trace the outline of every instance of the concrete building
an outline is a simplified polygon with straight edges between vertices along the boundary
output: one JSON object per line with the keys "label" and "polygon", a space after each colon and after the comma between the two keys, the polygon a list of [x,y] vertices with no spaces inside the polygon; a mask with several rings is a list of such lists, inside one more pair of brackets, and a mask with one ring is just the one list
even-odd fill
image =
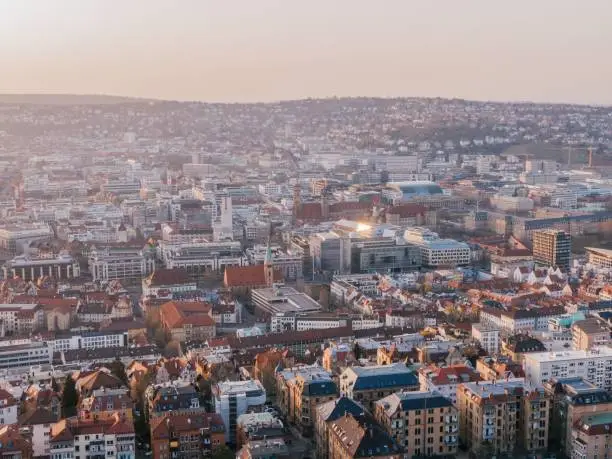
{"label": "concrete building", "polygon": [[479,342],[483,349],[490,355],[496,355],[500,350],[501,345],[500,334],[500,330],[496,328],[479,323],[474,323],[472,326],[472,338]]}
{"label": "concrete building", "polygon": [[610,432],[612,428],[612,412],[584,415],[574,426],[572,430],[572,441],[570,457],[573,459],[597,459],[601,457],[607,458],[611,447],[610,442]]}
{"label": "concrete building", "polygon": [[415,391],[419,390],[420,386],[417,376],[402,363],[388,365],[380,365],[364,367],[349,367],[344,370],[340,377],[340,392],[341,396],[346,396],[353,399],[362,404],[373,413],[375,401],[380,399],[395,392],[404,390],[409,391]]}
{"label": "concrete building", "polygon": [[457,454],[459,425],[458,412],[449,399],[436,392],[420,391],[416,392],[397,392],[375,402],[374,416],[379,423],[404,449],[407,457],[420,457],[451,456]]}
{"label": "concrete building", "polygon": [[612,269],[612,250],[599,248],[589,247],[585,247],[586,252],[587,256],[587,262],[598,268],[608,269]]}
{"label": "concrete building", "polygon": [[423,266],[430,267],[439,267],[468,265],[471,260],[471,254],[469,246],[467,244],[450,239],[443,239],[439,238],[438,234],[426,228],[415,227],[405,231],[404,238],[407,242],[411,243],[419,247],[421,251],[421,259]]}
{"label": "concrete building", "polygon": [[141,248],[131,247],[106,247],[101,249],[94,248],[90,253],[88,263],[90,272],[94,281],[104,281],[116,279],[139,281],[144,277],[153,272],[155,268],[155,260],[153,256],[146,253]]}
{"label": "concrete building", "polygon": [[216,242],[203,242],[183,243],[175,245],[166,244],[162,244],[162,257],[167,268],[170,269],[175,269],[179,268],[184,269],[194,276],[206,273],[218,273],[222,272],[229,267],[238,267],[248,265],[248,260],[243,253],[240,241],[218,241]]}
{"label": "concrete building", "polygon": [[314,418],[315,429],[316,459],[328,459],[329,434],[328,423],[339,419],[347,414],[351,414],[355,417],[361,416],[365,416],[365,409],[362,405],[345,396],[317,405]]}
{"label": "concrete building", "polygon": [[525,451],[531,453],[546,451],[548,446],[550,399],[542,387],[532,388],[521,382],[501,382],[484,386],[477,383],[462,384],[457,390],[457,397],[460,425],[460,438],[467,447],[477,450],[485,441],[489,444],[495,454],[513,454],[519,451]]}
{"label": "concrete building", "polygon": [[60,459],[81,457],[80,452],[87,452],[91,456],[103,457],[109,459],[135,459],[136,454],[135,441],[134,422],[121,419],[119,415],[115,415],[114,419],[103,421],[84,421],[73,418],[63,419],[52,426],[49,444],[52,459]]}
{"label": "concrete building", "polygon": [[4,278],[12,278],[19,277],[26,281],[34,280],[44,276],[49,276],[58,279],[69,279],[81,276],[79,264],[69,253],[63,252],[57,256],[49,257],[34,257],[23,255],[19,255],[6,262],[3,268]]}
{"label": "concrete building", "polygon": [[255,289],[251,291],[251,295],[252,301],[256,308],[257,312],[261,315],[269,317],[280,313],[283,314],[291,313],[298,314],[306,314],[320,311],[323,307],[309,296],[294,289],[294,288],[286,286],[276,286],[271,288]]}
{"label": "concrete building", "polygon": [[18,224],[9,224],[0,226],[0,249],[11,256],[24,253],[29,245],[33,242],[38,241],[45,241],[53,239],[53,232],[49,225],[44,223],[22,223]]}
{"label": "concrete building", "polygon": [[573,433],[574,426],[578,423],[583,416],[612,412],[612,395],[608,392],[581,378],[571,377],[573,378],[555,378],[548,380],[543,387],[551,399],[550,422],[550,445],[565,452],[568,457],[572,457]]}
{"label": "concrete building", "polygon": [[197,282],[189,277],[189,273],[183,269],[166,269],[158,268],[153,273],[142,280],[142,295],[145,297],[150,295],[159,298],[165,298],[172,299],[175,294],[183,294],[197,290]]}
{"label": "concrete building", "polygon": [[559,352],[551,352],[531,353],[524,355],[525,378],[535,385],[541,385],[546,381],[552,378],[581,378],[603,389],[612,390],[612,349],[604,346],[597,346],[588,351],[582,350],[574,350]]}
{"label": "concrete building", "polygon": [[342,265],[342,255],[345,250],[346,239],[333,232],[318,233],[311,236],[309,240],[310,256],[312,261],[314,271],[324,271],[340,273],[343,272]]}
{"label": "concrete building", "polygon": [[[271,262],[274,269],[281,272],[285,280],[290,281],[294,281],[303,277],[303,257],[301,253],[297,254],[287,253],[283,252],[279,247],[271,247]],[[256,245],[251,249],[246,249],[246,255],[250,264],[254,265],[263,264],[265,260],[268,250],[266,246],[262,245]]]}
{"label": "concrete building", "polygon": [[51,364],[53,356],[52,347],[45,342],[30,342],[18,344],[10,344],[11,342],[3,341],[0,347],[0,368],[24,368],[47,364]]}
{"label": "concrete building", "polygon": [[596,346],[606,345],[610,342],[611,332],[609,325],[602,320],[595,318],[588,318],[590,319],[580,320],[572,324],[571,328],[573,348],[577,350],[588,350]]}
{"label": "concrete building", "polygon": [[421,391],[435,392],[450,400],[455,407],[457,400],[457,388],[460,384],[479,381],[483,381],[479,372],[465,365],[453,365],[446,367],[440,367],[433,365],[429,365],[419,369],[418,374]]}
{"label": "concrete building", "polygon": [[0,337],[4,337],[8,335],[14,335],[29,336],[32,332],[46,329],[45,315],[42,307],[38,304],[12,304],[0,304]]}
{"label": "concrete building", "polygon": [[278,313],[270,317],[270,330],[274,333],[279,333],[292,330],[300,331],[320,329],[326,329],[351,326],[353,330],[358,330],[380,328],[385,325],[378,318],[367,318],[357,315],[347,315],[319,314],[315,313],[311,314],[302,314],[291,312],[287,313]]}
{"label": "concrete building", "polygon": [[568,271],[570,267],[571,253],[571,236],[564,231],[550,229],[533,231],[533,256],[536,263],[546,266],[551,266],[558,267],[564,271]]}
{"label": "concrete building", "polygon": [[236,443],[236,428],[237,418],[251,409],[257,410],[262,408],[266,401],[266,392],[262,384],[257,380],[248,380],[246,381],[232,381],[220,382],[213,387],[213,402],[215,412],[220,415],[226,428],[225,435],[225,442]]}

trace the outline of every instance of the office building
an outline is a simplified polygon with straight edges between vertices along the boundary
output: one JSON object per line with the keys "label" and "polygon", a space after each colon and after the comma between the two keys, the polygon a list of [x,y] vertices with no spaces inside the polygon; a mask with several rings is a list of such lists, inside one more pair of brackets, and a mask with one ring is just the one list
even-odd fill
{"label": "office building", "polygon": [[344,370],[340,377],[340,394],[353,399],[362,404],[373,413],[375,401],[386,396],[398,391],[417,391],[420,387],[419,381],[416,375],[402,363],[387,365],[380,365],[364,367],[349,367]]}
{"label": "office building", "polygon": [[404,238],[406,241],[419,247],[421,251],[421,261],[424,267],[450,267],[468,265],[471,260],[471,254],[469,246],[465,243],[456,241],[451,239],[441,239],[438,234],[426,228],[415,227],[405,231]]}
{"label": "office building", "polygon": [[35,280],[44,276],[49,276],[58,279],[69,279],[81,276],[79,264],[71,255],[66,252],[62,252],[57,256],[48,257],[44,256],[38,257],[34,257],[23,255],[19,255],[6,262],[2,269],[4,274],[4,278],[12,278],[19,277],[25,281]]}
{"label": "office building", "polygon": [[225,442],[236,443],[236,434],[237,418],[249,410],[260,410],[266,402],[266,391],[262,384],[257,380],[249,380],[245,381],[227,381],[217,383],[213,388],[213,401],[215,413],[220,415],[226,428],[225,433]]}
{"label": "office building", "polygon": [[612,250],[599,248],[589,247],[584,247],[587,255],[587,262],[592,265],[598,268],[607,269],[612,269]]}
{"label": "office building", "polygon": [[546,381],[552,378],[581,378],[606,390],[612,390],[612,349],[605,346],[597,346],[588,351],[584,350],[573,350],[558,352],[546,352],[525,354],[524,361],[525,378],[535,385],[541,385]]}
{"label": "office building", "polygon": [[52,347],[45,342],[31,342],[20,344],[9,344],[12,342],[0,342],[0,368],[23,368],[52,363],[53,353]]}
{"label": "office building", "polygon": [[248,265],[248,260],[242,250],[241,243],[237,241],[218,241],[214,242],[203,242],[183,243],[175,245],[163,244],[162,249],[162,257],[168,269],[184,269],[191,275],[195,276],[207,273],[216,273],[223,272],[226,268],[235,267],[240,267]]}
{"label": "office building", "polygon": [[402,446],[407,457],[421,457],[451,456],[457,453],[458,443],[458,412],[449,399],[436,392],[420,391],[416,392],[397,392],[375,402],[374,416],[383,429]]}
{"label": "office building", "polygon": [[289,313],[298,314],[306,314],[320,311],[322,307],[319,303],[307,295],[287,286],[276,286],[271,288],[255,289],[251,291],[251,297],[257,313],[263,316],[268,317],[278,314],[285,314]]}
{"label": "office building", "polygon": [[460,427],[459,431],[461,440],[466,447],[476,450],[485,442],[492,448],[494,454],[512,454],[521,450],[533,453],[546,451],[548,444],[550,399],[542,387],[530,386],[520,381],[501,381],[494,384],[481,385],[477,382],[460,385],[457,391]]}
{"label": "office building", "polygon": [[351,326],[353,330],[359,330],[377,328],[381,328],[385,325],[377,318],[368,318],[355,314],[347,314],[337,315],[321,313],[303,314],[291,312],[280,313],[270,316],[270,331],[274,333],[279,333],[292,330],[299,331],[334,328]]}
{"label": "office building", "polygon": [[536,263],[546,266],[558,267],[564,271],[568,271],[570,267],[571,253],[571,236],[564,231],[551,229],[537,230],[533,232],[533,256]]}
{"label": "office building", "polygon": [[90,252],[88,263],[90,272],[94,281],[106,281],[115,279],[136,281],[140,281],[155,270],[155,259],[153,254],[146,252],[141,248],[135,247],[104,247],[99,249],[95,248]]}
{"label": "office building", "polygon": [[10,224],[0,226],[0,250],[11,256],[24,253],[32,242],[51,240],[54,236],[52,229],[47,223],[21,223],[19,224]]}

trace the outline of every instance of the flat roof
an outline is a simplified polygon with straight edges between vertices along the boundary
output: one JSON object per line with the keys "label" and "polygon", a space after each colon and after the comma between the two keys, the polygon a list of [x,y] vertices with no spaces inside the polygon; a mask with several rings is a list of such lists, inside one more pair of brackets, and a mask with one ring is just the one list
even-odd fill
{"label": "flat roof", "polygon": [[272,313],[287,313],[292,312],[296,313],[305,312],[314,312],[319,311],[323,308],[319,303],[307,295],[298,291],[291,287],[281,286],[283,287],[272,288],[256,289],[252,291],[253,297],[267,304],[257,304]]}
{"label": "flat roof", "polygon": [[538,362],[560,361],[569,360],[586,359],[600,357],[612,357],[612,348],[605,346],[598,346],[589,351],[583,350],[572,350],[556,352],[546,352],[528,353],[524,355],[525,360],[532,360]]}

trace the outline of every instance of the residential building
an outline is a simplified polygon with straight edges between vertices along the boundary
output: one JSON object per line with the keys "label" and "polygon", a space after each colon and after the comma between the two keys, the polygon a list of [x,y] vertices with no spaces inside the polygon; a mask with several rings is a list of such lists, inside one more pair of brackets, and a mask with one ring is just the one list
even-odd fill
{"label": "residential building", "polygon": [[450,400],[454,406],[457,402],[457,388],[460,384],[479,381],[483,381],[481,375],[474,369],[465,365],[454,365],[446,367],[440,367],[433,365],[429,365],[419,369],[418,374],[421,391],[436,392]]}
{"label": "residential building", "polygon": [[273,414],[268,412],[253,412],[251,413],[246,413],[238,417],[237,421],[236,448],[238,449],[245,444],[254,441],[265,440],[273,440],[278,439],[291,441],[292,434],[280,419]]}
{"label": "residential building", "polygon": [[430,267],[450,267],[468,265],[471,260],[471,253],[470,248],[466,243],[460,242],[450,239],[441,239],[438,234],[426,228],[414,227],[405,231],[404,238],[407,242],[411,243],[419,247],[421,251],[421,259],[423,266]]}
{"label": "residential building", "polygon": [[11,335],[21,335],[28,336],[33,332],[46,328],[45,316],[43,308],[38,304],[26,304],[15,303],[11,304],[0,304],[0,337]]}
{"label": "residential building", "polygon": [[365,416],[365,408],[357,402],[347,397],[343,396],[342,397],[322,403],[316,406],[314,414],[314,418],[316,453],[317,459],[328,459],[329,434],[328,423],[335,421],[346,415],[347,413],[356,417]]}
{"label": "residential building", "polygon": [[197,290],[197,284],[195,280],[191,279],[188,272],[183,269],[167,269],[157,268],[153,273],[142,280],[142,293],[145,297],[150,295],[159,298],[165,298],[172,299],[175,294],[184,294],[188,292],[192,292]]}
{"label": "residential building", "polygon": [[380,365],[364,367],[352,367],[346,368],[340,376],[340,394],[353,399],[361,403],[369,410],[373,411],[375,401],[400,390],[415,391],[419,390],[420,386],[417,376],[402,363],[389,365]]}
{"label": "residential building", "polygon": [[571,327],[573,348],[579,350],[588,350],[595,346],[599,346],[606,345],[610,342],[611,334],[610,326],[603,320],[596,318],[588,318],[590,319],[581,320],[574,322]]}
{"label": "residential building", "polygon": [[81,372],[75,375],[77,378],[75,383],[77,391],[82,398],[91,396],[97,391],[104,389],[104,390],[125,389],[125,384],[104,367],[102,369],[90,372]]}
{"label": "residential building", "polygon": [[580,378],[554,378],[544,383],[544,388],[551,399],[549,441],[551,447],[564,451],[568,457],[572,457],[573,429],[583,416],[612,412],[612,394]]}
{"label": "residential building", "polygon": [[498,328],[500,332],[508,334],[527,333],[534,331],[543,331],[548,330],[548,326],[551,320],[558,319],[566,314],[564,306],[552,306],[550,307],[535,307],[523,309],[514,308],[510,310],[503,310],[491,308],[483,308],[480,312],[480,323],[487,328]]}
{"label": "residential building", "polygon": [[612,250],[608,249],[589,247],[584,247],[587,255],[587,262],[592,265],[598,268],[607,269],[612,269]]}
{"label": "residential building", "polygon": [[403,447],[407,457],[421,457],[451,456],[457,453],[458,443],[458,412],[449,399],[437,392],[419,391],[417,392],[398,392],[376,401],[374,415],[377,421],[398,444]]}
{"label": "residential building", "polygon": [[[0,450],[0,457],[4,459],[32,459],[33,455],[32,443],[20,432],[20,427],[17,425],[5,425],[0,427],[0,443],[2,447]],[[58,458],[52,457],[52,459],[60,459]]]}
{"label": "residential building", "polygon": [[258,410],[262,408],[266,401],[266,392],[261,382],[254,380],[249,380],[245,381],[227,381],[217,383],[213,388],[213,403],[215,412],[220,415],[226,428],[225,433],[225,442],[236,443],[236,432],[237,418],[248,411],[249,409]]}
{"label": "residential building", "polygon": [[136,454],[134,424],[130,421],[123,419],[117,414],[114,418],[103,421],[83,421],[76,418],[65,418],[53,424],[50,437],[50,445],[51,459],[57,459],[76,458],[85,456],[94,457],[103,457],[107,459],[135,459]]}
{"label": "residential building", "polygon": [[19,403],[17,399],[10,393],[4,389],[0,389],[0,425],[11,424],[16,424],[18,417]]}
{"label": "residential building", "polygon": [[482,385],[477,382],[460,385],[457,391],[460,427],[459,431],[462,442],[468,448],[477,449],[485,442],[490,446],[495,454],[514,454],[523,451],[530,453],[546,451],[548,444],[550,399],[542,387],[530,386],[518,381],[501,381],[494,384]]}
{"label": "residential building", "polygon": [[166,413],[150,420],[150,431],[152,459],[192,458],[211,457],[215,449],[225,444],[225,427],[220,415],[216,413],[207,413],[203,411],[187,413]]}
{"label": "residential building", "polygon": [[566,272],[569,270],[571,257],[571,235],[564,231],[551,229],[533,230],[533,256],[536,263],[546,266],[551,266],[558,267]]}
{"label": "residential building", "polygon": [[59,416],[44,408],[38,408],[30,412],[27,412],[20,416],[19,421],[19,425],[23,431],[26,431],[25,435],[30,438],[34,457],[50,457],[50,437],[52,425],[59,420]]}
{"label": "residential building", "polygon": [[94,391],[90,395],[81,399],[78,406],[78,417],[82,420],[105,421],[112,418],[117,414],[123,419],[128,421],[134,419],[133,412],[134,403],[127,388],[113,389],[102,388]]}
{"label": "residential building", "polygon": [[337,419],[326,422],[329,432],[328,459],[359,459],[364,458],[401,459],[405,458],[403,448],[382,428],[369,416],[354,416],[348,413]]}
{"label": "residential building", "polygon": [[525,354],[523,363],[526,379],[535,385],[541,385],[546,381],[552,378],[582,378],[605,390],[612,390],[612,349],[605,346],[598,346],[588,350],[571,350],[559,352],[546,352]]}
{"label": "residential building", "polygon": [[574,459],[588,459],[607,458],[612,447],[610,443],[610,434],[612,427],[612,412],[607,412],[603,413],[585,415],[573,426],[572,433],[572,445],[570,458]]}
{"label": "residential building", "polygon": [[252,370],[252,374],[254,378],[260,381],[266,390],[267,397],[271,397],[277,394],[277,378],[279,370],[283,368],[293,368],[295,361],[295,354],[287,349],[278,349],[272,348],[258,353],[255,358],[254,364]]}
{"label": "residential building", "polygon": [[184,302],[172,301],[162,305],[160,309],[160,318],[161,324],[171,336],[173,340],[184,342],[192,340],[204,340],[216,336],[215,322],[212,317],[212,308],[210,304],[203,302]]}
{"label": "residential building", "polygon": [[19,255],[6,262],[2,269],[4,274],[4,278],[12,278],[19,277],[25,281],[35,280],[44,276],[49,276],[58,279],[65,279],[78,278],[80,275],[80,270],[79,263],[68,252],[62,252],[56,256],[40,256],[36,257],[27,255]]}
{"label": "residential building", "polygon": [[311,433],[314,423],[315,410],[318,404],[324,403],[337,397],[337,387],[330,374],[321,368],[317,367],[306,367],[281,371],[277,377],[278,384],[277,395],[279,407],[289,422],[297,426],[305,433]]}
{"label": "residential building", "polygon": [[490,355],[496,355],[500,350],[501,343],[500,338],[500,330],[496,328],[479,323],[474,323],[472,326],[472,338],[480,343],[481,347]]}

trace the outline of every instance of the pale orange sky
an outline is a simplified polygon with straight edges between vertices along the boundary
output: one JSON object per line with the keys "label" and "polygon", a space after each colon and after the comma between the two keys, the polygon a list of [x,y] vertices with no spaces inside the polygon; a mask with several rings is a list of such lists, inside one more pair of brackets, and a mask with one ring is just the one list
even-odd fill
{"label": "pale orange sky", "polygon": [[612,0],[275,0],[0,0],[0,92],[89,93],[206,101],[253,101],[335,96],[433,96],[504,100],[561,101],[612,104]]}

